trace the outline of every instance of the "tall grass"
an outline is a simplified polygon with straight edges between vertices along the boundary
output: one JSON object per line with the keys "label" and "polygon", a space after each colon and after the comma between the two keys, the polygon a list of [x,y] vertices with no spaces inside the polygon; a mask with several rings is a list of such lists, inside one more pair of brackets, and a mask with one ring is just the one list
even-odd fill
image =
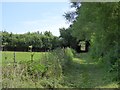
{"label": "tall grass", "polygon": [[65,50],[65,58],[68,62],[67,63],[73,62],[72,61],[74,56],[72,50],[72,49],[67,47]]}
{"label": "tall grass", "polygon": [[35,60],[35,58],[32,62],[30,59],[25,61],[21,61],[17,62],[16,67],[12,67],[14,66],[12,64],[6,65],[3,66],[2,75],[3,82],[2,80],[3,89],[4,88],[19,88],[24,87],[22,88],[29,87],[37,87],[42,88],[40,87],[53,88],[62,87],[61,83],[63,79],[63,74],[62,76],[64,66],[67,66],[72,61],[73,57],[73,56],[72,52],[70,48],[62,49],[59,48],[59,49],[52,51],[48,53],[42,53],[41,56],[40,60]]}
{"label": "tall grass", "polygon": [[[20,57],[22,57],[22,61],[21,59],[20,61],[18,57],[17,60],[18,61],[14,67],[12,62],[10,60],[9,64],[5,65],[7,63],[3,62],[4,64],[2,67],[2,84],[3,88],[62,88],[67,87],[72,88],[70,87],[82,88],[86,88],[93,87],[91,88],[98,87],[106,87],[106,85],[114,85],[110,87],[118,87],[118,86],[115,81],[113,84],[112,80],[116,74],[114,72],[112,76],[106,69],[105,66],[102,66],[98,63],[87,63],[87,58],[88,60],[87,54],[81,54],[75,58],[74,53],[75,53],[72,49],[68,48],[63,49],[59,48],[58,49],[45,53],[38,54],[35,53],[36,56],[37,55],[37,59],[34,55],[33,60],[32,62],[30,58],[30,54],[29,54],[28,58],[29,56],[28,60],[23,60],[25,55],[23,53],[23,58],[21,53],[20,52]],[[27,59],[26,56],[25,59]],[[85,62],[80,62],[83,61]]]}

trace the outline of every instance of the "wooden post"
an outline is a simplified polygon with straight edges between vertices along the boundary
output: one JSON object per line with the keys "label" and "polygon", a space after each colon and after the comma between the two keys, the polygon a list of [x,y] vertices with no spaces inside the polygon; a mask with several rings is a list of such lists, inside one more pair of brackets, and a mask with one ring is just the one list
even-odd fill
{"label": "wooden post", "polygon": [[14,59],[13,57],[14,61],[14,66],[15,68],[16,60],[16,52],[15,54],[16,49],[16,45],[15,44],[14,51]]}
{"label": "wooden post", "polygon": [[16,54],[14,50],[14,59],[13,57],[14,61],[14,66],[15,68],[16,58]]}
{"label": "wooden post", "polygon": [[33,55],[34,55],[31,51],[31,60],[33,63]]}
{"label": "wooden post", "polygon": [[30,46],[29,47],[31,54],[31,62],[33,62],[33,56],[34,54],[32,52],[32,47],[33,49],[32,45]]}

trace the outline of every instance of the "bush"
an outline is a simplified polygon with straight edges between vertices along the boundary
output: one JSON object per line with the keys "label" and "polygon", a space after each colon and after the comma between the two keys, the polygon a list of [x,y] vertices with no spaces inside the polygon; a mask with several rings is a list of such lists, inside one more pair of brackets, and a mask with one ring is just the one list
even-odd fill
{"label": "bush", "polygon": [[57,54],[54,50],[53,52],[49,52],[42,55],[42,60],[41,58],[40,63],[46,67],[47,69],[47,70],[44,74],[44,76],[48,78],[49,79],[57,79],[57,80],[61,79],[62,75],[62,67],[60,61],[60,59],[59,59]]}
{"label": "bush", "polygon": [[29,75],[34,76],[36,77],[34,78],[40,78],[40,75],[41,77],[43,73],[47,71],[47,67],[46,66],[34,61],[34,62],[29,61],[28,63],[27,61],[27,71]]}
{"label": "bush", "polygon": [[70,48],[73,54],[73,56],[76,56],[77,53],[76,52],[74,49]]}
{"label": "bush", "polygon": [[63,70],[67,65],[71,64],[72,61],[74,56],[73,51],[75,53],[72,49],[67,47],[67,48],[64,49],[63,47],[63,49],[59,48],[58,48],[52,52],[54,55],[55,56],[59,59],[60,64],[62,67]]}
{"label": "bush", "polygon": [[67,61],[67,63],[71,63],[73,59],[74,55],[72,51],[72,49],[67,47],[65,50],[65,58]]}
{"label": "bush", "polygon": [[[72,49],[68,48],[64,49],[59,48],[55,50],[47,53],[43,53],[42,57],[40,61],[37,61],[33,60],[35,61],[22,62],[20,63],[24,63],[27,67],[27,71],[28,75],[32,78],[30,79],[36,82],[36,80],[42,80],[46,78],[46,81],[48,81],[43,83],[47,84],[49,85],[46,87],[51,87],[51,88],[55,87],[59,87],[59,86],[62,81],[62,79],[63,75],[62,77],[63,70],[65,70],[68,65],[69,67],[69,63],[70,65],[72,61],[74,56],[73,53]],[[44,88],[44,85],[43,86]]]}

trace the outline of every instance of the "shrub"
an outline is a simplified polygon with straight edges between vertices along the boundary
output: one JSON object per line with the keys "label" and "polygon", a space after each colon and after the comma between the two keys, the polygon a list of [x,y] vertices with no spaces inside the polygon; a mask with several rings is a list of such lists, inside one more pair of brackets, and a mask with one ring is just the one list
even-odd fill
{"label": "shrub", "polygon": [[52,52],[54,56],[53,57],[57,56],[55,57],[59,60],[60,66],[61,64],[62,69],[66,69],[64,68],[69,65],[69,63],[70,65],[72,61],[74,56],[73,51],[71,48],[67,48],[63,49],[65,48],[60,49],[62,48],[58,48]]}
{"label": "shrub", "polygon": [[65,59],[66,59],[68,64],[70,64],[72,61],[74,56],[72,50],[72,49],[67,47],[65,50]]}
{"label": "shrub", "polygon": [[76,56],[76,51],[74,49],[70,48],[73,54],[73,56]]}
{"label": "shrub", "polygon": [[45,60],[44,59],[44,63],[41,64],[47,65],[46,66],[48,69],[46,73],[46,76],[51,78],[55,78],[58,79],[62,77],[62,69],[59,58],[57,56],[54,52],[49,52],[49,54],[47,54],[47,56]]}
{"label": "shrub", "polygon": [[44,67],[46,66],[39,63],[34,61],[34,62],[29,61],[28,63],[27,61],[27,71],[29,75],[34,76],[36,77],[34,78],[41,78],[39,77],[43,75],[42,74],[47,70],[47,67]]}
{"label": "shrub", "polygon": [[63,67],[64,66],[66,62],[65,57],[65,51],[63,47],[63,49],[59,48],[56,49],[52,52],[54,56],[56,56],[59,60],[61,66]]}

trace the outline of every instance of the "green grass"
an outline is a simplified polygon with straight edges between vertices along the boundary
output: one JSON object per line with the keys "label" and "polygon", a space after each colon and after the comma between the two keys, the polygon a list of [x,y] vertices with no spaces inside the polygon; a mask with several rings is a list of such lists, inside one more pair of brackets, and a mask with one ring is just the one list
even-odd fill
{"label": "green grass", "polygon": [[[73,63],[69,66],[67,68],[64,73],[64,80],[65,82],[63,84],[69,87],[85,88],[118,88],[118,83],[114,81],[113,82],[114,74],[115,73],[110,73],[108,72],[108,68],[105,66],[98,63],[91,61],[91,63],[89,59],[89,61],[87,61],[87,57],[86,56],[86,60],[84,56],[83,60],[81,57],[81,59],[79,58],[74,58]],[[82,57],[85,55],[81,55]]]}
{"label": "green grass", "polygon": [[[66,68],[67,69],[63,70],[63,81],[59,82],[61,83],[61,85],[60,87],[83,88],[118,88],[118,83],[113,81],[114,73],[110,73],[108,72],[108,68],[104,65],[102,65],[98,63],[91,61],[93,60],[87,60],[90,58],[86,55],[88,54],[81,54],[79,55],[78,55],[74,58],[72,63],[70,65],[66,66]],[[9,84],[14,80],[19,85],[17,85],[14,82],[13,85],[16,85],[15,88],[16,87],[43,87],[42,84],[49,83],[52,81],[47,81],[43,79],[41,79],[37,82],[36,86],[35,86],[34,82],[30,80],[31,79],[24,77],[29,80],[25,81],[20,81],[22,80],[18,77],[17,79],[14,79],[9,82],[9,81],[5,79],[7,78],[3,79],[7,82],[3,82]],[[16,60],[17,62],[24,61],[29,61],[30,59],[31,53],[29,52],[16,52]],[[15,52],[2,52],[2,63],[5,64],[7,63],[5,62],[13,62],[13,53]],[[36,52],[35,51],[34,60],[35,61],[42,59],[43,54],[45,54],[46,53]],[[5,59],[5,54],[7,57],[6,61]],[[16,72],[15,78],[17,76],[18,76]],[[2,68],[6,70],[8,69],[6,68]],[[12,83],[10,84],[12,85]],[[23,84],[25,85],[22,85]]]}
{"label": "green grass", "polygon": [[[16,62],[25,61],[30,61],[31,59],[31,52],[15,52],[16,58]],[[12,51],[8,52],[10,51],[6,51],[2,52],[2,64],[7,63],[14,62],[14,52],[10,52]],[[33,60],[35,60],[36,61],[41,59],[43,54],[46,54],[44,52],[40,53],[42,52],[34,52]],[[5,58],[6,56],[6,60]]]}

